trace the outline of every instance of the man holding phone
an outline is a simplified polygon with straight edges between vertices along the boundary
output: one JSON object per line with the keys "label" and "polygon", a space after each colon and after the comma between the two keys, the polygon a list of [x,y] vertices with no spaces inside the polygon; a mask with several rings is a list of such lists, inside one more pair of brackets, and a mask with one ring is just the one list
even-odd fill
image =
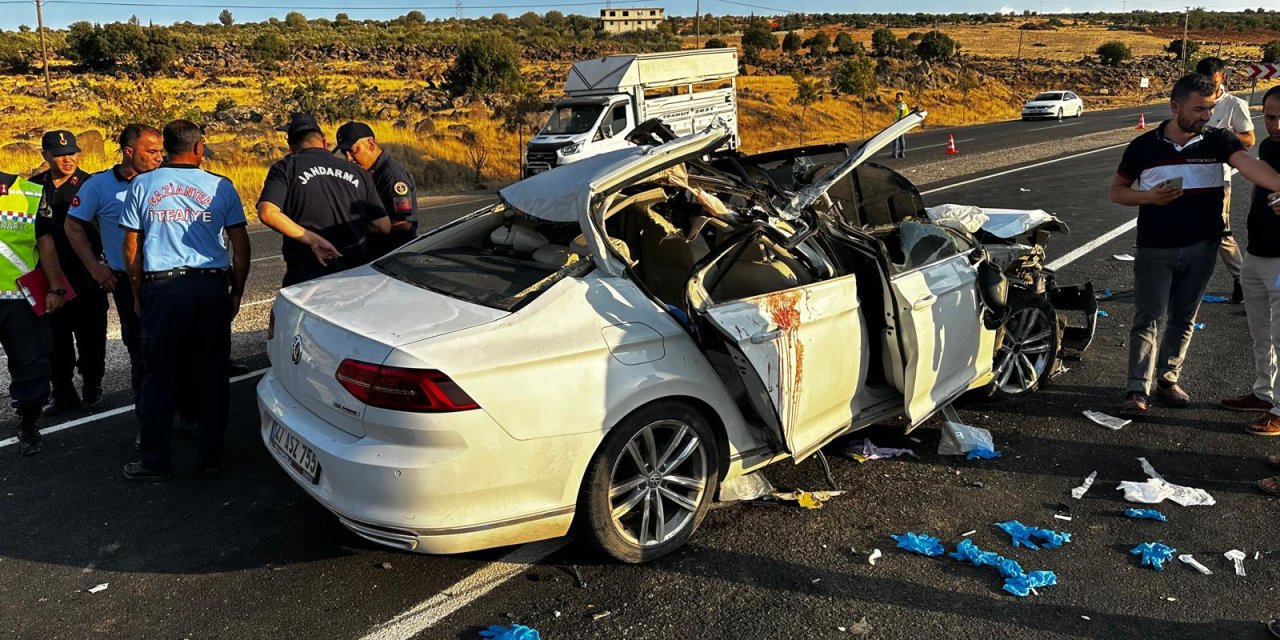
{"label": "man holding phone", "polygon": [[[1186,407],[1191,399],[1178,383],[1183,361],[1192,336],[1195,317],[1213,271],[1215,259],[1223,232],[1224,163],[1234,167],[1245,177],[1269,192],[1280,192],[1280,175],[1267,164],[1250,156],[1234,133],[1224,129],[1205,128],[1212,114],[1217,87],[1208,76],[1191,73],[1178,80],[1173,89],[1170,104],[1172,118],[1133,140],[1125,151],[1109,192],[1111,200],[1119,205],[1139,207],[1136,257],[1134,263],[1134,298],[1135,314],[1130,333],[1129,371],[1121,413],[1132,416],[1145,416],[1149,411],[1153,377],[1156,395],[1172,407]],[[1157,341],[1160,324],[1165,329]]]}

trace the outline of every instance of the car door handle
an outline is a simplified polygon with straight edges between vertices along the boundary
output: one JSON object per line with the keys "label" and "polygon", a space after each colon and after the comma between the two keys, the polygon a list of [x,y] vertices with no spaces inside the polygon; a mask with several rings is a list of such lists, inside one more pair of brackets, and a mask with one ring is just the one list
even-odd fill
{"label": "car door handle", "polygon": [[783,331],[780,329],[773,329],[750,336],[750,342],[754,344],[762,344],[773,340],[780,336]]}
{"label": "car door handle", "polygon": [[923,310],[933,305],[937,300],[937,295],[929,294],[912,303],[912,310]]}

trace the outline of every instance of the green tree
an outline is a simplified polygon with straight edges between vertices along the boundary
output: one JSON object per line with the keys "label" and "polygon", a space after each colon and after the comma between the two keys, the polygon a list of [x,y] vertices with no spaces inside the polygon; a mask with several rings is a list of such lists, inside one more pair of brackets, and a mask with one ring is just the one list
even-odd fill
{"label": "green tree", "polygon": [[514,42],[502,35],[476,36],[462,44],[453,63],[445,72],[446,83],[451,93],[456,95],[504,92],[516,90],[521,84],[519,50]]}
{"label": "green tree", "polygon": [[[856,98],[865,98],[873,93],[879,85],[875,75],[875,63],[869,58],[864,55],[857,55],[837,66],[832,75],[831,84],[840,94]],[[865,103],[861,110],[862,114],[861,135],[865,136],[867,127]]]}
{"label": "green tree", "polygon": [[296,11],[292,11],[287,13],[284,20],[286,26],[292,29],[302,29],[307,27],[308,25],[305,15]]}
{"label": "green tree", "polygon": [[916,48],[916,53],[924,60],[929,61],[933,60],[944,61],[952,59],[957,53],[959,46],[953,39],[939,31],[933,30],[924,34]]}
{"label": "green tree", "polygon": [[792,97],[790,103],[801,108],[799,127],[800,145],[805,143],[805,122],[808,109],[814,104],[821,99],[822,83],[820,79],[807,77],[797,71],[791,76],[796,88],[796,95]]}
{"label": "green tree", "polygon": [[1121,62],[1132,58],[1132,52],[1128,45],[1121,41],[1117,40],[1113,40],[1100,45],[1096,50],[1102,64],[1109,66],[1118,66]]}
{"label": "green tree", "polygon": [[962,116],[961,125],[965,123],[969,106],[969,97],[971,92],[981,86],[981,80],[977,72],[967,67],[960,72],[954,87],[960,91],[962,96]]}
{"label": "green tree", "polygon": [[514,133],[517,139],[516,155],[518,158],[525,148],[524,138],[526,134],[531,134],[535,132],[540,123],[544,102],[535,90],[527,87],[522,87],[510,96],[510,101],[497,107],[492,115],[496,119],[500,120],[502,129],[509,133]]}
{"label": "green tree", "polygon": [[1273,40],[1263,45],[1261,55],[1262,62],[1271,63],[1280,63],[1280,40]]}
{"label": "green tree", "polygon": [[781,50],[787,53],[795,53],[802,47],[802,39],[800,35],[793,31],[789,31],[784,37],[782,41]]}
{"label": "green tree", "polygon": [[813,57],[822,58],[828,55],[831,44],[831,39],[825,32],[819,31],[807,41],[809,48],[809,55]]}
{"label": "green tree", "polygon": [[718,38],[711,38],[706,41],[703,47],[709,49],[718,48],[725,48],[729,46],[725,40]]}
{"label": "green tree", "polygon": [[269,32],[258,36],[248,47],[251,56],[255,61],[266,63],[282,61],[288,57],[290,50],[289,44],[279,33]]}
{"label": "green tree", "polygon": [[[1179,38],[1170,41],[1168,45],[1165,47],[1165,51],[1172,54],[1176,60],[1182,57],[1182,52],[1183,40]],[[1186,43],[1186,52],[1187,60],[1190,61],[1201,48],[1201,44],[1196,41],[1188,39]]]}
{"label": "green tree", "polygon": [[745,46],[753,46],[760,50],[775,50],[780,46],[777,38],[772,32],[767,25],[757,23],[744,30],[741,43]]}
{"label": "green tree", "polygon": [[872,34],[872,50],[874,55],[879,56],[889,56],[893,54],[897,39],[894,33],[890,29],[882,27],[875,30]]}
{"label": "green tree", "polygon": [[834,45],[837,51],[842,55],[853,55],[862,49],[861,44],[853,40],[851,36],[846,32],[843,31],[838,33],[834,41]]}
{"label": "green tree", "polygon": [[218,20],[224,26],[229,27],[234,24],[234,18],[232,13],[229,9],[224,9],[219,13]]}
{"label": "green tree", "polygon": [[420,10],[411,10],[403,16],[405,23],[412,24],[423,24],[427,21],[425,15]]}
{"label": "green tree", "polygon": [[751,45],[745,45],[742,49],[742,53],[741,60],[743,64],[757,66],[762,63],[759,48]]}

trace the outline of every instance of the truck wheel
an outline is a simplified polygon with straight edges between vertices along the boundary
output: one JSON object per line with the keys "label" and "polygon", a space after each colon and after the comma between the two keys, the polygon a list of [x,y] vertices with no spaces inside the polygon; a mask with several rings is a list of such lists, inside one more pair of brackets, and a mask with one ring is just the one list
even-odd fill
{"label": "truck wheel", "polygon": [[1001,331],[1001,341],[996,350],[993,366],[995,377],[987,389],[989,397],[1004,399],[1019,397],[1032,393],[1044,384],[1056,364],[1060,340],[1060,331],[1055,310],[1045,296],[1014,288],[1009,295],[1010,313]]}
{"label": "truck wheel", "polygon": [[661,557],[682,546],[690,537],[701,521],[714,497],[718,479],[718,452],[714,434],[701,413],[686,404],[670,401],[660,401],[642,408],[611,429],[587,470],[579,500],[579,532],[588,543],[604,554],[624,563],[642,563]]}

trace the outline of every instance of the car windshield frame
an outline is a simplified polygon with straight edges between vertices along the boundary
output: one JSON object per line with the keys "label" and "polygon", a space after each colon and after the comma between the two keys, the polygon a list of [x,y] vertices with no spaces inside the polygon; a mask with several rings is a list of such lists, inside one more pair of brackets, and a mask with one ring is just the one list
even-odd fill
{"label": "car windshield frame", "polygon": [[[608,105],[601,103],[579,102],[573,102],[563,104],[553,109],[548,121],[539,132],[540,135],[578,135],[587,133],[594,129]],[[552,126],[558,124],[561,113],[567,123],[573,124],[575,126],[557,129]],[[588,112],[594,108],[594,114],[584,117],[575,118],[574,114],[580,112]]]}
{"label": "car windshield frame", "polygon": [[1062,101],[1064,98],[1064,92],[1044,92],[1036,96],[1028,102],[1053,102]]}

